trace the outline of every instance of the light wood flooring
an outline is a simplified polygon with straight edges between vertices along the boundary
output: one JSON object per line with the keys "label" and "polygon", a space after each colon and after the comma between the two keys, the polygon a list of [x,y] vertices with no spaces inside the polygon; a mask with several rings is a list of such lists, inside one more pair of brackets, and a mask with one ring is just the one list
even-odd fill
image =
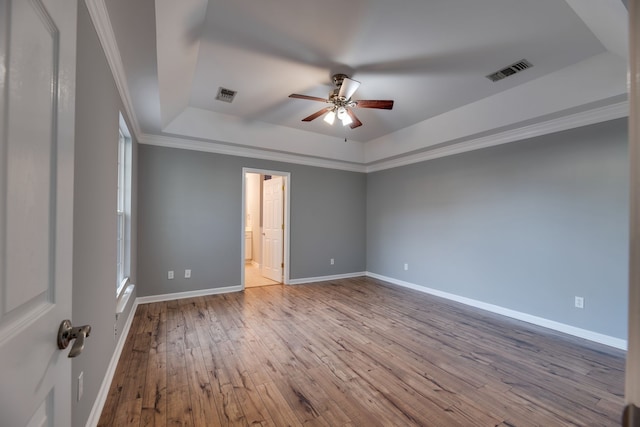
{"label": "light wood flooring", "polygon": [[275,285],[280,284],[280,283],[263,276],[260,270],[260,268],[250,263],[245,263],[245,288],[257,287]]}
{"label": "light wood flooring", "polygon": [[272,286],[248,289],[243,292],[140,305],[136,313],[99,424],[105,426],[402,426],[619,426],[623,403],[624,352],[558,333],[367,278],[358,278],[296,286]]}

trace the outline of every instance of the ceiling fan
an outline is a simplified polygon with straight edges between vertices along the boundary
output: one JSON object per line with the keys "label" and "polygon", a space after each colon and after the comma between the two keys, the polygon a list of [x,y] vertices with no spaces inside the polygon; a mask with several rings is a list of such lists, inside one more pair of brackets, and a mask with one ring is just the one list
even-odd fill
{"label": "ceiling fan", "polygon": [[343,126],[349,125],[353,129],[363,125],[353,112],[351,108],[364,108],[385,109],[389,110],[393,108],[394,100],[352,100],[352,97],[360,85],[358,81],[351,79],[346,74],[335,74],[332,78],[336,88],[329,92],[328,99],[300,94],[292,94],[288,96],[291,98],[303,99],[327,103],[331,105],[320,110],[301,120],[309,122],[325,114],[324,121],[330,124],[334,123],[336,116],[342,121]]}

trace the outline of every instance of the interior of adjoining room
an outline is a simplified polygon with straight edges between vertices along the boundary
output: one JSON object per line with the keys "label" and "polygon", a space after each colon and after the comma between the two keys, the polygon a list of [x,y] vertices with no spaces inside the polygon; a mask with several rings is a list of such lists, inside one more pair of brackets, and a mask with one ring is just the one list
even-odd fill
{"label": "interior of adjoining room", "polygon": [[245,288],[282,284],[284,280],[285,232],[285,194],[286,176],[251,172],[245,172],[244,179],[244,191],[245,195],[244,212],[244,284]]}

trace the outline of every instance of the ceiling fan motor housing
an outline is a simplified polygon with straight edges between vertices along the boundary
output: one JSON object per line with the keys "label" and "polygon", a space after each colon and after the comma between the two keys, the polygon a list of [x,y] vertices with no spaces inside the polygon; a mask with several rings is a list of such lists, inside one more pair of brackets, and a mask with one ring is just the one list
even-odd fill
{"label": "ceiling fan motor housing", "polygon": [[345,74],[338,73],[333,75],[332,78],[334,85],[339,89],[342,85],[343,82],[345,78],[347,78],[349,77]]}
{"label": "ceiling fan motor housing", "polygon": [[355,107],[357,102],[345,99],[339,96],[339,87],[329,92],[328,103],[334,104],[335,107]]}

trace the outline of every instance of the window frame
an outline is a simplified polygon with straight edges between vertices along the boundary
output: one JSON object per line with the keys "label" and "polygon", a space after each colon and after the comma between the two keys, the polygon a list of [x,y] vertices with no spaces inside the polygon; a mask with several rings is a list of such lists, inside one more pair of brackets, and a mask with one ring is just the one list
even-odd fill
{"label": "window frame", "polygon": [[116,241],[117,245],[116,262],[116,300],[120,301],[130,283],[131,227],[130,221],[131,217],[131,193],[132,143],[130,134],[122,114],[120,114],[118,143],[117,164],[117,191],[116,214]]}

